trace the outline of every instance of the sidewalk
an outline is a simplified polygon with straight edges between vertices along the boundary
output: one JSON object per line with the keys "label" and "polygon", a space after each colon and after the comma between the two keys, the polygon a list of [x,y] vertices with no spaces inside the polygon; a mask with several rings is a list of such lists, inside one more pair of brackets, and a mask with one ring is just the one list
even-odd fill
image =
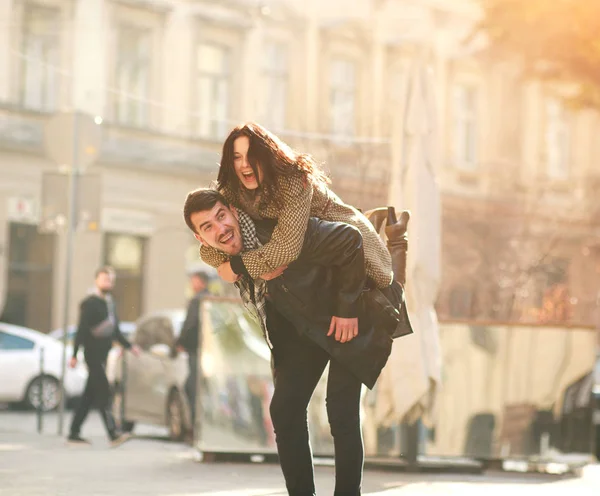
{"label": "sidewalk", "polygon": [[[75,448],[67,447],[63,439],[56,436],[55,424],[51,430],[49,417],[46,434],[37,436],[31,414],[18,412],[0,412],[0,496],[40,496],[44,495],[71,496],[137,495],[154,496],[263,496],[286,495],[283,481],[278,465],[209,464],[196,462],[196,451],[187,446],[171,443],[160,438],[160,429],[140,426],[139,431],[143,436],[132,440],[117,449],[109,448],[97,415],[91,415],[83,433],[93,441],[93,447]],[[561,494],[583,496],[600,494],[600,470],[596,467],[588,467],[581,478],[563,480],[537,475],[523,475],[491,473],[479,476],[413,474],[365,471],[363,492],[364,496],[480,495],[484,489],[491,495],[524,494],[529,496]],[[319,495],[333,495],[333,469],[329,467],[316,467],[317,490]]]}

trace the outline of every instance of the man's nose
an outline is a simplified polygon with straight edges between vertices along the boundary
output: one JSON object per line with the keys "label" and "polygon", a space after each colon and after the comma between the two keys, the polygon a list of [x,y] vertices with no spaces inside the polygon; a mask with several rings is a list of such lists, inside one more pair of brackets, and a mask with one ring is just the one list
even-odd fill
{"label": "man's nose", "polygon": [[225,224],[221,223],[219,223],[217,227],[218,233],[219,236],[223,235],[227,231],[227,227]]}

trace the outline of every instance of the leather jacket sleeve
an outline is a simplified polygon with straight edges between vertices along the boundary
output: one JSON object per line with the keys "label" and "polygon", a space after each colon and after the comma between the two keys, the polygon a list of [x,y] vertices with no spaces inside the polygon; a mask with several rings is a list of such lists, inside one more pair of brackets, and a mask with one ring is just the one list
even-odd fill
{"label": "leather jacket sleeve", "polygon": [[332,269],[337,311],[336,316],[344,318],[353,318],[358,316],[358,309],[357,304],[366,282],[365,258],[361,232],[355,227],[345,223],[325,221],[310,217],[304,243],[298,263],[324,266]]}

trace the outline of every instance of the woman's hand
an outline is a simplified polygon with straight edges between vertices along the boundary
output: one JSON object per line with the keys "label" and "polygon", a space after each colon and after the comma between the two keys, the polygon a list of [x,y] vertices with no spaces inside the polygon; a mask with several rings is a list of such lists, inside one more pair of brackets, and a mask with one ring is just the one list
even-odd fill
{"label": "woman's hand", "polygon": [[225,281],[231,283],[235,283],[241,276],[233,272],[231,266],[230,262],[225,262],[218,267],[217,271],[220,277]]}
{"label": "woman's hand", "polygon": [[286,265],[282,265],[273,271],[268,273],[263,274],[259,277],[265,281],[269,281],[278,277],[281,276],[288,266]]}
{"label": "woman's hand", "polygon": [[344,318],[333,316],[327,336],[334,334],[337,341],[343,343],[348,342],[358,335],[358,318]]}

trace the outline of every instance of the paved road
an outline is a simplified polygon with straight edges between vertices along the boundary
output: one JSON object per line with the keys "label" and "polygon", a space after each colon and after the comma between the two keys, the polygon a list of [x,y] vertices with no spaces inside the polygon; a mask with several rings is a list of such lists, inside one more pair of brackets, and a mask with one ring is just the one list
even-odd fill
{"label": "paved road", "polygon": [[[91,496],[114,495],[177,496],[272,496],[285,494],[283,481],[278,467],[273,465],[211,464],[197,462],[195,449],[166,441],[164,429],[148,426],[136,426],[136,438],[117,449],[109,449],[97,414],[91,414],[83,433],[93,441],[93,447],[69,448],[56,434],[56,416],[50,416],[46,423],[46,435],[35,434],[35,416],[22,412],[0,412],[0,496]],[[478,476],[409,474],[371,471],[365,473],[364,494],[374,496],[480,495],[484,489],[491,494],[525,494],[529,496],[561,494],[583,496],[600,494],[600,473],[594,466],[584,478],[560,480],[539,476],[519,476],[503,474],[489,474]],[[333,470],[329,467],[316,467],[318,495],[333,494]]]}

